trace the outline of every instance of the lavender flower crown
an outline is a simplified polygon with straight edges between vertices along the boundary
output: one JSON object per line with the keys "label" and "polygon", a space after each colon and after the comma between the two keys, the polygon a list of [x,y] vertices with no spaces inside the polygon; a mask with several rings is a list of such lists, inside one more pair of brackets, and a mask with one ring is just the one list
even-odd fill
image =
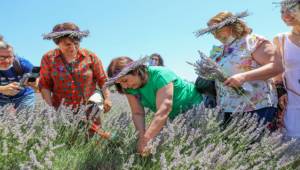
{"label": "lavender flower crown", "polygon": [[285,9],[290,10],[297,6],[298,5],[300,5],[300,0],[283,0],[280,2],[273,2],[273,4],[279,5],[283,8]]}
{"label": "lavender flower crown", "polygon": [[77,38],[80,39],[84,37],[87,37],[89,35],[89,31],[88,30],[84,31],[79,31],[79,30],[74,31],[70,30],[63,30],[65,31],[52,32],[47,34],[43,34],[43,39],[49,40],[53,39],[57,39],[61,37],[68,36],[73,38]]}
{"label": "lavender flower crown", "polygon": [[136,61],[129,63],[127,66],[120,70],[111,78],[104,84],[104,87],[108,87],[115,84],[116,80],[123,76],[127,75],[130,71],[134,70],[140,66],[145,64],[146,63],[151,59],[149,58],[151,57],[148,56],[144,57]]}
{"label": "lavender flower crown", "polygon": [[248,12],[249,11],[243,11],[245,12],[238,13],[228,18],[221,22],[208,27],[203,29],[201,29],[195,32],[194,33],[197,38],[207,33],[209,33],[222,28],[227,25],[229,25],[236,22],[240,19],[246,17],[250,15]]}

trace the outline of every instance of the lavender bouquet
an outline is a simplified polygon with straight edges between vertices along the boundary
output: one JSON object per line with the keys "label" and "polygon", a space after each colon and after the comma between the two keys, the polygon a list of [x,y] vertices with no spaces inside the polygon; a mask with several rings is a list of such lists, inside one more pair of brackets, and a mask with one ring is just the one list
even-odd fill
{"label": "lavender bouquet", "polygon": [[[222,70],[216,62],[215,62],[210,58],[206,56],[203,52],[199,51],[198,52],[200,56],[200,60],[196,61],[196,63],[191,63],[189,62],[187,63],[193,66],[194,66],[195,70],[197,75],[205,79],[210,80],[217,80],[221,82],[224,82],[228,77]],[[245,94],[245,90],[241,87],[235,88],[234,86],[233,88],[237,93],[237,94],[241,95]]]}

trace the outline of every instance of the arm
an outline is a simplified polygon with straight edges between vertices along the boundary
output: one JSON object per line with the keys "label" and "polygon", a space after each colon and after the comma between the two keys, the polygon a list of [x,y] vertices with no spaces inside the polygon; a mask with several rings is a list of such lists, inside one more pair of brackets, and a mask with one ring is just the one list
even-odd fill
{"label": "arm", "polygon": [[103,68],[102,62],[98,58],[95,54],[91,54],[92,59],[93,63],[92,64],[93,72],[93,76],[96,81],[98,86],[102,89],[104,107],[104,111],[105,113],[109,111],[111,109],[112,105],[112,103],[110,99],[110,93],[108,88],[102,88],[104,84],[107,79],[107,76]]}
{"label": "arm", "polygon": [[283,70],[282,64],[280,59],[277,55],[276,50],[272,44],[268,42],[264,42],[253,54],[253,56],[254,60],[262,66],[254,70],[245,73],[246,81],[259,80],[265,80],[275,76],[282,72]]}
{"label": "arm", "polygon": [[40,77],[38,83],[39,83],[38,85],[41,92],[43,98],[48,105],[52,106],[52,99],[51,94],[53,86],[53,81],[51,77],[50,62],[48,61],[48,57],[46,54],[42,59],[41,64]]}
{"label": "arm", "polygon": [[275,50],[271,43],[267,42],[263,42],[252,54],[253,58],[258,64],[262,65],[262,66],[256,69],[249,71],[237,74],[234,75],[228,78],[224,83],[226,85],[233,87],[237,87],[241,86],[244,82],[248,81],[261,80],[266,80],[282,72],[283,70],[282,63],[281,65],[281,60],[279,59]]}
{"label": "arm", "polygon": [[21,85],[23,85],[31,87],[35,92],[38,92],[38,80],[37,80],[33,82],[28,82],[28,77],[24,76],[26,73],[31,73],[33,68],[34,67],[30,61],[24,58],[19,57],[15,56],[16,57],[17,63],[19,63],[21,68],[23,72],[23,77],[20,81],[20,84],[22,79],[25,80],[24,84]]}
{"label": "arm", "polygon": [[139,138],[143,136],[145,132],[145,113],[144,109],[137,98],[135,96],[128,94],[126,94],[126,96],[132,112],[132,117],[135,127],[138,132]]}
{"label": "arm", "polygon": [[104,88],[102,91],[103,97],[104,113],[108,112],[111,108],[112,107],[112,103],[110,99],[110,92],[108,88]]}
{"label": "arm", "polygon": [[147,155],[148,150],[146,147],[148,142],[158,134],[166,123],[168,116],[172,109],[173,93],[173,84],[172,82],[170,83],[159,90],[158,90],[156,99],[157,111],[155,114],[154,118],[150,124],[149,128],[146,131],[144,135],[140,138],[139,143],[138,149],[141,154],[142,152],[142,155]]}
{"label": "arm", "polygon": [[[104,84],[107,79],[107,77],[106,72],[105,72],[101,61],[95,54],[91,53],[92,63],[93,77],[95,81],[96,79],[97,85],[101,88],[102,88]],[[106,97],[105,94],[104,95],[103,93],[104,97]]]}
{"label": "arm", "polygon": [[[282,53],[280,49],[279,37],[275,37],[273,40],[273,42],[276,48],[276,52],[278,60],[282,61]],[[280,74],[279,74],[274,77],[273,76],[273,81],[276,85],[277,82],[280,83],[283,81],[282,76],[283,76],[281,72]],[[282,66],[283,66],[283,62],[282,62]]]}
{"label": "arm", "polygon": [[50,106],[52,106],[51,93],[51,91],[50,90],[45,88],[41,88],[41,92],[42,96],[46,103]]}
{"label": "arm", "polygon": [[[284,111],[288,101],[287,95],[287,92],[284,86],[283,79],[283,74],[281,73],[277,75],[272,79],[275,86],[277,90],[277,93],[279,101],[279,113],[281,113],[281,116],[280,114],[279,119],[281,123],[282,125],[283,123],[283,109]],[[280,45],[279,38],[280,37],[275,37],[273,40],[273,42],[276,48],[276,52],[278,57],[278,59],[282,61],[282,66],[283,64],[283,47],[282,42]],[[281,112],[280,111],[281,109]]]}
{"label": "arm", "polygon": [[102,92],[104,100],[111,98],[110,97],[110,92],[108,88],[104,88]]}
{"label": "arm", "polygon": [[173,97],[173,84],[172,82],[167,85],[159,90],[158,89],[156,100],[157,111],[155,114],[154,118],[151,123],[149,127],[146,131],[144,136],[146,137],[144,138],[150,139],[154,138],[161,130],[166,123],[166,122],[168,118],[168,114],[172,111]]}

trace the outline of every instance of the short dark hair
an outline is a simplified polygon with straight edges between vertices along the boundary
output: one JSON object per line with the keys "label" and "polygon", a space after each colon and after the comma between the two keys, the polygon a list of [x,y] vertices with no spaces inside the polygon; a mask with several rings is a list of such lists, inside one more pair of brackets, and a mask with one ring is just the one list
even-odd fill
{"label": "short dark hair", "polygon": [[[124,68],[133,61],[130,57],[124,56],[120,57],[118,57],[112,60],[109,65],[107,70],[107,74],[109,78],[111,78],[115,76]],[[146,69],[147,69],[145,65],[141,65],[139,66],[133,70],[127,73],[128,76],[130,74],[135,75],[139,75],[143,82],[145,80],[147,76],[146,75]],[[120,84],[116,83],[115,84],[116,89],[119,93],[123,94],[125,92],[123,88],[122,88]]]}
{"label": "short dark hair", "polygon": [[160,54],[156,53],[153,53],[150,57],[150,58],[154,57],[158,57],[159,61],[158,66],[164,66],[164,61]]}
{"label": "short dark hair", "polygon": [[[70,22],[68,22],[64,23],[58,24],[53,27],[52,32],[68,31],[80,31],[79,27],[75,24]],[[54,44],[59,44],[60,40],[64,38],[69,37],[68,35],[65,36],[63,36],[52,40],[56,43]],[[70,37],[73,40],[77,42],[80,42],[81,40],[80,38],[72,37]]]}

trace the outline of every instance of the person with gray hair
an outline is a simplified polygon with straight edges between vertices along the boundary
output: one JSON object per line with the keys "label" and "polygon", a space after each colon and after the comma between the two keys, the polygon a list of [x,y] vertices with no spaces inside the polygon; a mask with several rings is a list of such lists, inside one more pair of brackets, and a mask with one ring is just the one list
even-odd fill
{"label": "person with gray hair", "polygon": [[34,90],[31,88],[35,87],[35,82],[28,83],[27,79],[22,87],[19,81],[24,80],[24,76],[32,71],[33,65],[27,60],[14,54],[13,47],[7,43],[3,40],[3,36],[0,35],[0,107],[9,104],[13,104],[15,109],[18,111],[21,109],[33,109],[35,100]]}

